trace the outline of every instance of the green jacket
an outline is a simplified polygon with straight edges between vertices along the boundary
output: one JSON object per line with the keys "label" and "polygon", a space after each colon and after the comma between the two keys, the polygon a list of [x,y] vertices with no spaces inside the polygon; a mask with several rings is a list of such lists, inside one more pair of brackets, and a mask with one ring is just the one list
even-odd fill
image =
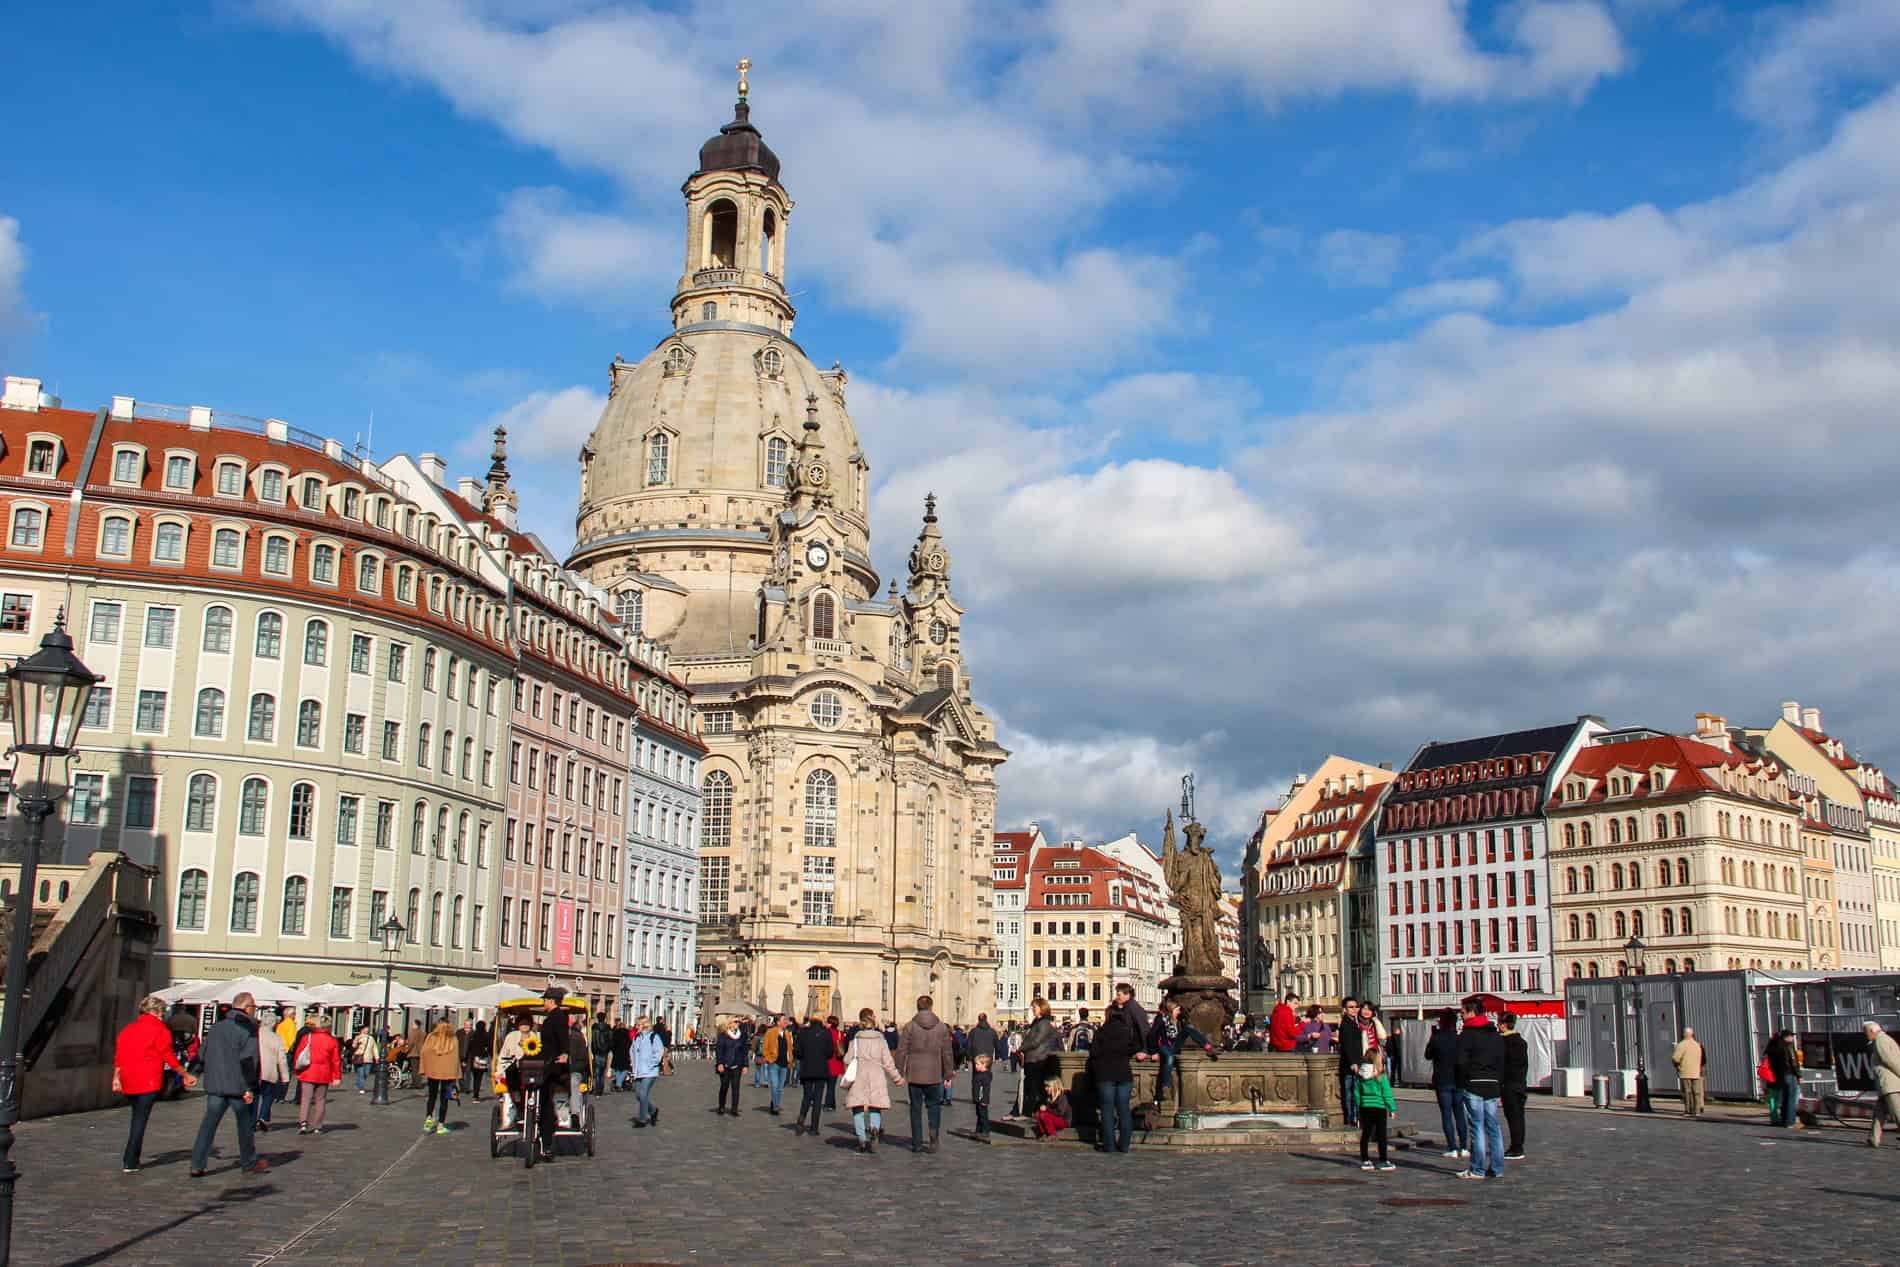
{"label": "green jacket", "polygon": [[1396,1108],[1396,1101],[1389,1079],[1382,1074],[1374,1079],[1358,1079],[1356,1092],[1358,1106],[1364,1108],[1380,1108],[1392,1113]]}

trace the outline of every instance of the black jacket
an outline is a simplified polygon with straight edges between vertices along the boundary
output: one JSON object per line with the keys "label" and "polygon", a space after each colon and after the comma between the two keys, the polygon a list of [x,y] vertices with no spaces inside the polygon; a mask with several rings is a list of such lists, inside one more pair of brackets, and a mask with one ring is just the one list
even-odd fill
{"label": "black jacket", "polygon": [[1088,1067],[1091,1077],[1097,1085],[1132,1081],[1131,1059],[1142,1050],[1143,1040],[1136,1030],[1132,1018],[1121,1008],[1111,1006],[1101,1025],[1095,1032],[1089,1048]]}
{"label": "black jacket", "polygon": [[1525,1039],[1520,1033],[1513,1033],[1500,1035],[1504,1050],[1501,1085],[1504,1090],[1515,1092],[1523,1092],[1527,1090],[1529,1064],[1528,1047]]}
{"label": "black jacket", "polygon": [[1457,1073],[1458,1055],[1458,1037],[1456,1031],[1439,1028],[1433,1028],[1423,1055],[1433,1066],[1432,1083],[1434,1087],[1456,1087],[1459,1081]]}
{"label": "black jacket", "polygon": [[256,1089],[260,1071],[258,1021],[234,1008],[210,1028],[200,1048],[204,1090],[208,1095],[241,1096]]}
{"label": "black jacket", "polygon": [[793,1050],[797,1065],[797,1075],[800,1080],[830,1078],[829,1063],[836,1047],[828,1028],[821,1023],[808,1025],[797,1031],[793,1043]]}
{"label": "black jacket", "polygon": [[999,1043],[996,1031],[985,1022],[981,1022],[970,1030],[967,1039],[967,1053],[969,1058],[986,1057],[994,1061],[998,1053]]}
{"label": "black jacket", "polygon": [[596,1023],[590,1028],[589,1047],[591,1054],[597,1057],[608,1054],[611,1050],[612,1032],[605,1023],[597,1019]]}
{"label": "black jacket", "polygon": [[1352,1071],[1353,1067],[1362,1062],[1364,1057],[1364,1033],[1355,1019],[1343,1018],[1336,1031],[1336,1045],[1339,1073],[1344,1074]]}
{"label": "black jacket", "polygon": [[715,1065],[725,1065],[728,1069],[744,1070],[749,1058],[749,1044],[744,1032],[734,1035],[722,1030],[718,1036],[715,1048]]}
{"label": "black jacket", "polygon": [[572,1063],[575,1058],[568,1015],[563,1009],[544,1015],[541,1024],[542,1059],[546,1060],[550,1078],[565,1075],[557,1072],[556,1067],[561,1056],[566,1055]]}
{"label": "black jacket", "polygon": [[[1778,1084],[1790,1080],[1799,1082],[1799,1068],[1796,1062],[1794,1050],[1783,1039],[1777,1038],[1772,1040],[1765,1053],[1766,1058]],[[207,1073],[210,1068],[207,1061]]]}
{"label": "black jacket", "polygon": [[612,1032],[610,1042],[610,1059],[611,1067],[616,1070],[631,1070],[631,1051],[634,1034],[626,1025],[617,1025]]}
{"label": "black jacket", "polygon": [[1466,1024],[1459,1037],[1457,1066],[1458,1084],[1461,1089],[1486,1100],[1499,1098],[1506,1055],[1503,1040],[1494,1027],[1486,1020]]}

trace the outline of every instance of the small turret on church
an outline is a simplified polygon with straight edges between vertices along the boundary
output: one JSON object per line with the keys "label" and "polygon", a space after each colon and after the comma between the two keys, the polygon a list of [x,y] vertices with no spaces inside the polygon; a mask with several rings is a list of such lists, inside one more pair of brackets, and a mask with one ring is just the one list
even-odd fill
{"label": "small turret on church", "polygon": [[512,487],[506,460],[506,427],[498,425],[494,432],[494,445],[491,455],[491,463],[482,493],[481,508],[484,513],[491,515],[510,529],[516,528],[519,499]]}
{"label": "small turret on church", "polygon": [[938,520],[936,496],[932,493],[926,496],[923,524],[909,557],[909,581],[903,603],[914,640],[913,662],[921,672],[923,689],[952,688],[967,698],[969,687],[961,672],[960,623],[964,613],[951,596],[951,553],[943,542]]}

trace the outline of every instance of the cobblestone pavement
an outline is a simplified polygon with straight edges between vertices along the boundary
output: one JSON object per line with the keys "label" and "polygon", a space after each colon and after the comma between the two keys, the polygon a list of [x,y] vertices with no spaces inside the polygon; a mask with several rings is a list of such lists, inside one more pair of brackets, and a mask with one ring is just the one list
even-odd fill
{"label": "cobblestone pavement", "polygon": [[[852,1154],[842,1111],[817,1139],[791,1135],[795,1098],[773,1119],[747,1077],[740,1119],[714,1116],[711,1067],[690,1060],[656,1088],[664,1119],[657,1129],[631,1129],[632,1095],[602,1099],[597,1159],[571,1157],[531,1170],[487,1156],[487,1104],[460,1106],[449,1137],[420,1135],[421,1099],[402,1092],[388,1109],[345,1091],[322,1137],[298,1137],[292,1111],[260,1144],[273,1169],[267,1176],[238,1176],[234,1130],[227,1120],[211,1175],[189,1180],[189,1147],[202,1111],[197,1097],[156,1107],[141,1174],[120,1174],[123,1110],[23,1123],[12,1157],[22,1167],[13,1260],[24,1267],[143,1264],[262,1267],[271,1264],[591,1267],[595,1264],[749,1264],[772,1257],[795,1260],[1068,1264],[1407,1263],[1472,1254],[1479,1261],[1616,1264],[1760,1263],[1817,1256],[1831,1265],[1894,1262],[1891,1229],[1900,1210],[1900,1149],[1868,1150],[1861,1130],[1778,1131],[1741,1112],[1702,1122],[1531,1104],[1529,1161],[1511,1163],[1502,1182],[1454,1181],[1454,1163],[1427,1145],[1399,1155],[1395,1174],[1363,1174],[1352,1159],[1300,1154],[1130,1154],[971,1141],[970,1106],[952,1107],[939,1155],[911,1156],[904,1113],[889,1118],[886,1147],[872,1158]],[[1407,1092],[1400,1115],[1435,1144],[1436,1108]]]}

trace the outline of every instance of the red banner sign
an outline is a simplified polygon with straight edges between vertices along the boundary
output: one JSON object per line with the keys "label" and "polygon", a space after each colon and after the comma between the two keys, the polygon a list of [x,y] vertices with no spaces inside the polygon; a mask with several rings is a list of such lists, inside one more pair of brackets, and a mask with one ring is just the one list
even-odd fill
{"label": "red banner sign", "polygon": [[576,910],[573,901],[562,900],[556,903],[556,924],[554,948],[554,963],[558,966],[570,966],[573,962]]}

